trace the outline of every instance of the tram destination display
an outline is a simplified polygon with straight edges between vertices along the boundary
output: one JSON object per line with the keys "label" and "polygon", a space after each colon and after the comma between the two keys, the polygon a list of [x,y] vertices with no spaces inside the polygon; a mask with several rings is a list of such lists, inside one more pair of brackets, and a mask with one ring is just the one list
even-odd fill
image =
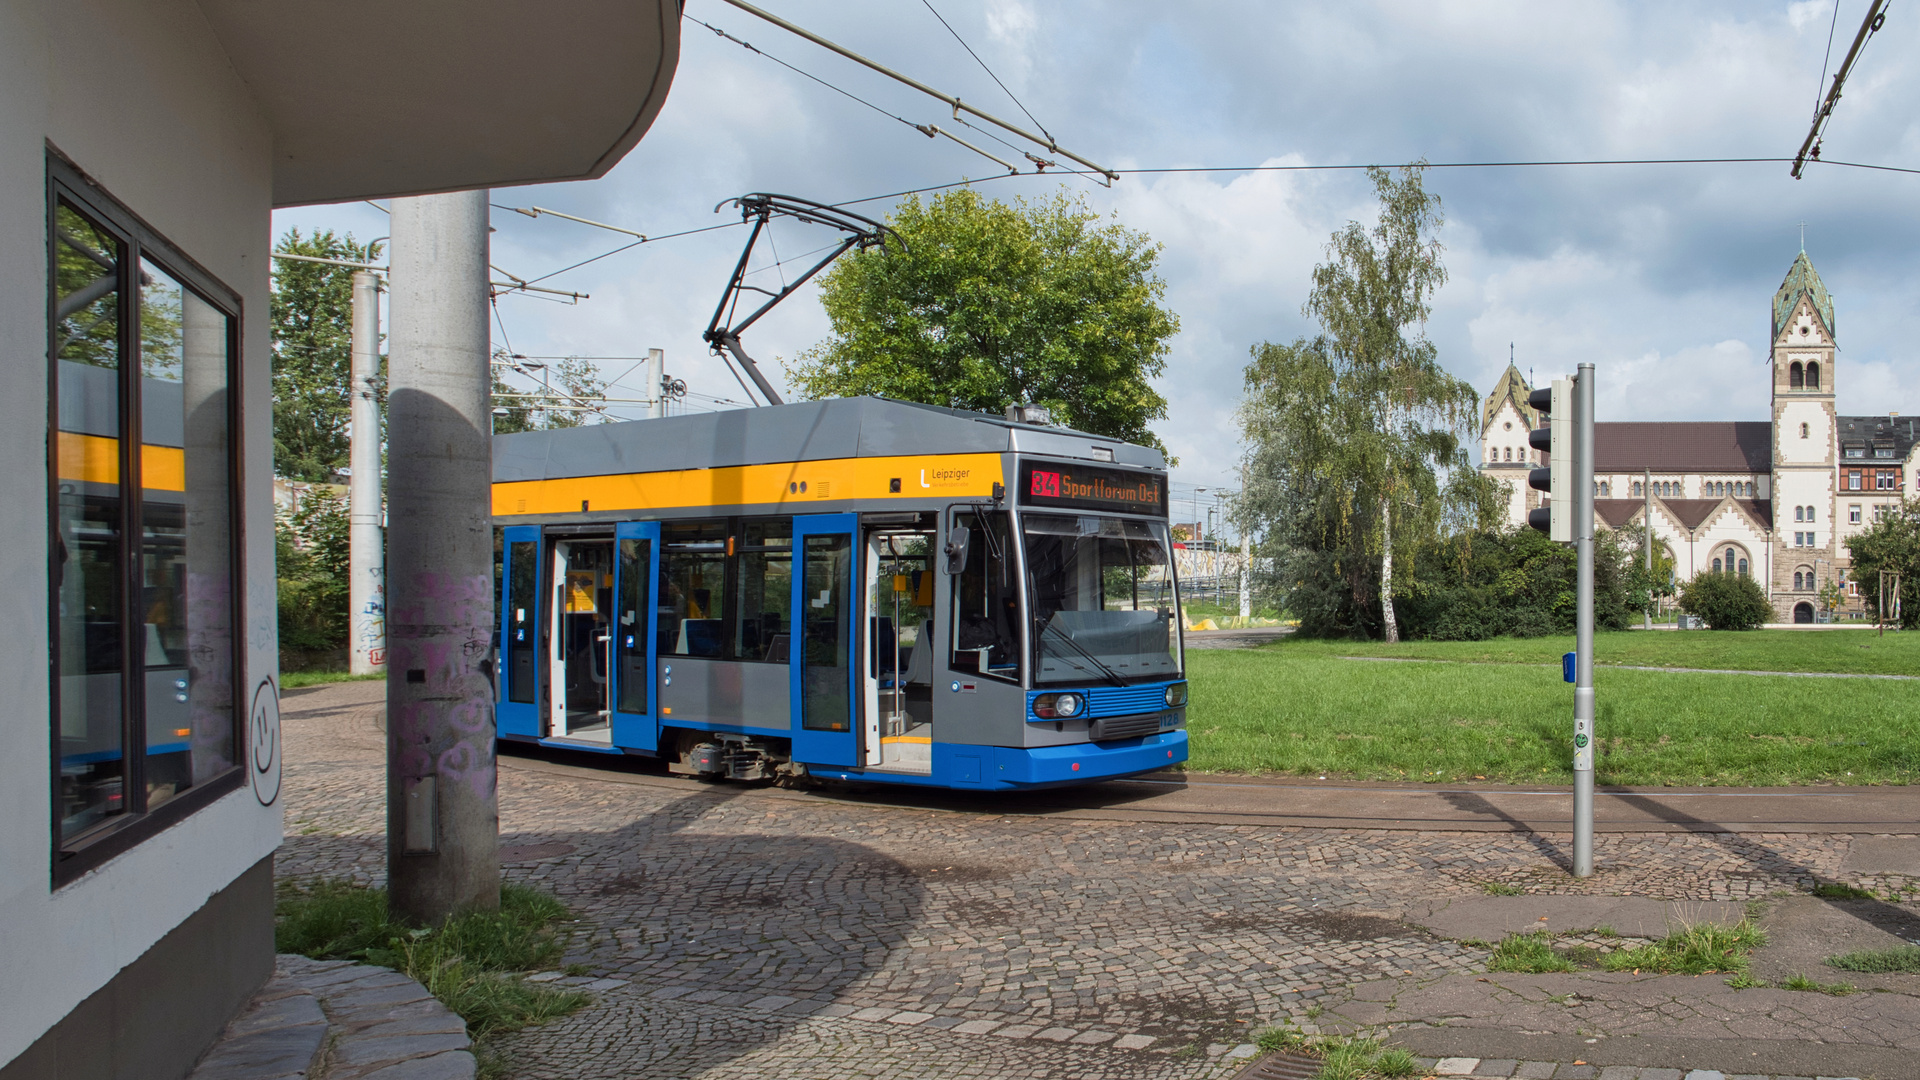
{"label": "tram destination display", "polygon": [[1023,463],[1019,492],[1022,505],[1167,516],[1164,478],[1155,474],[1061,462]]}

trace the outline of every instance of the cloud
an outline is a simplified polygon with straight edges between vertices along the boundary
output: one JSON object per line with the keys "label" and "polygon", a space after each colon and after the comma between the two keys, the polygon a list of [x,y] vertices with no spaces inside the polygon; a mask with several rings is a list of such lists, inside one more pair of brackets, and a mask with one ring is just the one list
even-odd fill
{"label": "cloud", "polygon": [[[1119,167],[1791,156],[1804,136],[1819,86],[1833,10],[1827,3],[1543,4],[1386,0],[1308,5],[993,0],[974,6],[935,1],[942,14],[1065,147]],[[1920,410],[1920,378],[1908,344],[1920,337],[1920,220],[1910,213],[1917,178],[1820,164],[1795,182],[1779,162],[1734,165],[1433,168],[1426,184],[1445,199],[1448,282],[1426,329],[1450,370],[1485,389],[1513,355],[1542,379],[1588,359],[1598,365],[1605,419],[1766,418],[1768,304],[1807,230],[1807,249],[1835,297],[1842,350],[1836,383],[1843,413]],[[648,138],[603,181],[494,193],[497,204],[540,204],[658,234],[735,220],[714,204],[748,191],[771,190],[827,200],[858,198],[973,177],[997,197],[1046,194],[1062,182],[1166,246],[1159,265],[1181,326],[1160,385],[1171,411],[1161,430],[1187,483],[1229,487],[1240,453],[1232,421],[1248,348],[1312,332],[1300,309],[1329,232],[1374,213],[1365,176],[1352,172],[1127,175],[1109,191],[1080,178],[991,179],[999,168],[951,142],[929,140],[885,114],[946,125],[951,109],[713,0],[690,0],[687,11],[871,102],[877,112],[688,23],[673,94]],[[627,357],[658,345],[697,392],[737,399],[740,387],[699,341],[744,237],[736,228],[647,244],[548,281],[593,295],[576,308],[508,298],[500,311],[517,350]],[[866,0],[780,0],[778,14],[1011,120],[1023,114],[924,7]],[[1920,66],[1911,22],[1892,22],[1867,45],[1824,145],[1828,158],[1920,166]],[[497,211],[494,261],[523,277],[546,273],[625,243],[616,233]],[[745,335],[770,375],[828,330],[811,288],[801,290]],[[364,239],[387,231],[377,210],[348,206],[282,211],[278,223],[348,228]],[[825,235],[783,223],[773,237],[784,260],[819,245]],[[1842,4],[1831,63],[1837,65],[1865,4]]]}

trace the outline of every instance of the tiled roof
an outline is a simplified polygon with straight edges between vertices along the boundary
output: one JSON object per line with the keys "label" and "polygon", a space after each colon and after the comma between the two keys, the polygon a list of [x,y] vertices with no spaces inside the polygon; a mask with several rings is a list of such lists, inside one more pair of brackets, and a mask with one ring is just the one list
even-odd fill
{"label": "tiled roof", "polygon": [[1803,250],[1795,259],[1773,301],[1772,340],[1777,340],[1803,294],[1807,296],[1823,321],[1829,335],[1837,335],[1832,300],[1826,288]]}
{"label": "tiled roof", "polygon": [[[1894,453],[1891,461],[1903,463],[1908,459],[1916,442],[1920,440],[1920,421],[1912,417],[1883,416],[1837,416],[1838,441],[1843,464],[1875,463],[1888,464],[1888,458],[1875,458],[1874,448],[1891,447]],[[1865,458],[1847,459],[1844,452],[1848,446],[1866,448]]]}
{"label": "tiled roof", "polygon": [[1596,473],[1638,472],[1645,470],[1668,473],[1689,472],[1730,472],[1763,473],[1771,469],[1771,424],[1767,422],[1734,422],[1616,422],[1595,424]]}
{"label": "tiled roof", "polygon": [[[1656,497],[1653,501],[1689,530],[1695,529],[1708,520],[1723,501],[1731,503],[1742,510],[1764,530],[1772,530],[1770,502],[1746,499],[1663,499]],[[1618,528],[1630,523],[1643,506],[1643,500],[1635,498],[1617,499],[1595,499],[1595,514],[1609,527]]]}
{"label": "tiled roof", "polygon": [[1483,417],[1482,432],[1484,433],[1503,402],[1511,400],[1528,429],[1538,425],[1538,416],[1526,401],[1530,388],[1515,366],[1511,362],[1483,404]]}

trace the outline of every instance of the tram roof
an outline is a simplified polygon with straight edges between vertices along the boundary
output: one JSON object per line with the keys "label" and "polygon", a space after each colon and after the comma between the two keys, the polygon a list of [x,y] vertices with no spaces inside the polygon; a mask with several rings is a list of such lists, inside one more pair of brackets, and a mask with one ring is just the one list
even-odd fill
{"label": "tram roof", "polygon": [[493,480],[497,483],[848,458],[936,454],[1022,452],[1062,458],[1105,460],[1105,450],[1116,464],[1165,469],[1161,451],[1075,430],[1010,421],[996,416],[877,397],[857,397],[493,436]]}

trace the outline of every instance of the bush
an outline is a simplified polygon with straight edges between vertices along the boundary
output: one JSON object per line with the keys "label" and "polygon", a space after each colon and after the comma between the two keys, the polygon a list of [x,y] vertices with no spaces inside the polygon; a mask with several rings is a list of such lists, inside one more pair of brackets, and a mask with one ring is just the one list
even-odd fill
{"label": "bush", "polygon": [[1707,572],[1695,576],[1682,589],[1679,603],[1683,611],[1701,617],[1712,630],[1750,630],[1758,628],[1772,617],[1773,609],[1759,583],[1750,576],[1721,572]]}
{"label": "bush", "polygon": [[[1421,546],[1412,564],[1396,571],[1396,608],[1404,639],[1483,640],[1501,636],[1530,637],[1572,632],[1576,611],[1576,553],[1573,547],[1554,543],[1536,530],[1524,527],[1497,533],[1467,533]],[[1595,622],[1598,629],[1624,629],[1639,613],[1629,589],[1632,554],[1611,531],[1597,538],[1595,546]]]}

